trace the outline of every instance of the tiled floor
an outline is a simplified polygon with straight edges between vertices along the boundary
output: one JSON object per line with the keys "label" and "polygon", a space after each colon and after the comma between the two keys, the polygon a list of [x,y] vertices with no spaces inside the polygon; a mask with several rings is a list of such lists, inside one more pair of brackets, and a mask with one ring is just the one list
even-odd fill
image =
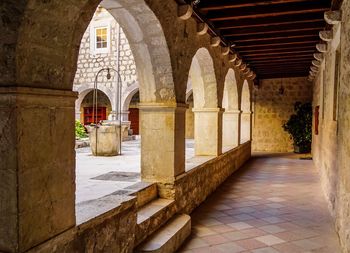
{"label": "tiled floor", "polygon": [[267,253],[293,253],[306,252],[329,253],[340,253],[337,237],[323,195],[318,174],[311,161],[298,159],[295,155],[265,155],[261,154],[256,156],[243,168],[233,175],[192,214],[192,235],[179,251],[185,253],[193,252],[234,253],[238,252]]}

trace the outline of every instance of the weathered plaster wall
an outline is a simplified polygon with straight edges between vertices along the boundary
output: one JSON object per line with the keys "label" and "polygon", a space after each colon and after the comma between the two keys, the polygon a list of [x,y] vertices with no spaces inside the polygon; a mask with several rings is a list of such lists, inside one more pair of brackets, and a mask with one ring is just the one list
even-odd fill
{"label": "weathered plaster wall", "polygon": [[[344,0],[341,8],[342,14],[342,23],[333,26],[333,40],[328,43],[328,52],[324,54],[324,59],[322,65],[314,83],[314,97],[313,106],[320,106],[319,115],[319,133],[317,136],[313,131],[313,158],[316,165],[320,171],[322,184],[331,212],[335,219],[336,226],[340,239],[343,250],[345,253],[349,252],[350,246],[350,172],[349,168],[350,158],[350,87],[349,83],[350,77],[350,42],[350,0]],[[337,93],[335,87],[337,87],[336,83],[336,63],[340,66],[338,89],[338,104],[335,98]],[[336,49],[341,54],[338,63],[336,60]],[[334,113],[338,110],[337,117],[334,117]]]}
{"label": "weathered plaster wall", "polygon": [[[254,103],[254,111],[253,118],[254,122],[252,147],[254,151],[285,152],[293,151],[293,145],[288,133],[283,130],[282,126],[294,112],[294,103],[298,101],[303,102],[312,102],[312,83],[307,80],[307,78],[282,78],[280,79],[272,79],[260,80],[259,88],[254,88],[254,95],[253,99]],[[280,89],[282,85],[284,88],[284,92],[282,96],[280,93]]]}

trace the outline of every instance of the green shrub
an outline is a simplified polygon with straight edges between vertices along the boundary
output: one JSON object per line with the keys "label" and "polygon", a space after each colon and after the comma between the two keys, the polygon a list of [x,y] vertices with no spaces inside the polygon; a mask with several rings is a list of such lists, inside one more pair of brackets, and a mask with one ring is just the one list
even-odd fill
{"label": "green shrub", "polygon": [[78,120],[76,120],[75,123],[75,131],[76,137],[80,139],[80,138],[84,138],[88,137],[86,130],[82,123]]}
{"label": "green shrub", "polygon": [[283,129],[289,133],[294,143],[295,147],[299,147],[301,153],[305,153],[310,152],[311,148],[312,134],[312,107],[311,103],[306,103],[296,102],[294,106],[295,114],[291,115],[290,119],[283,125]]}

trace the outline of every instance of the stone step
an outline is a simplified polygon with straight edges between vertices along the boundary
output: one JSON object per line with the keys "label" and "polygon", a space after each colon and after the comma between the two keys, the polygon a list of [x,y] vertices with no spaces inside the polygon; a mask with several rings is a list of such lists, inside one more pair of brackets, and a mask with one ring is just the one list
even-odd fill
{"label": "stone step", "polygon": [[180,214],[182,215],[177,215],[147,239],[147,241],[140,245],[136,250],[137,253],[150,253],[148,252],[157,253],[172,253],[176,251],[190,234],[191,232],[191,216],[184,214]]}
{"label": "stone step", "polygon": [[136,232],[135,245],[137,245],[158,229],[163,225],[176,213],[175,206],[175,201],[171,200],[158,198],[158,199],[153,200],[144,206],[139,209],[137,213],[137,221]]}
{"label": "stone step", "polygon": [[152,183],[140,182],[125,188],[125,189],[133,192],[129,195],[136,196],[137,198],[137,207],[140,208],[158,197],[157,186],[155,183]]}

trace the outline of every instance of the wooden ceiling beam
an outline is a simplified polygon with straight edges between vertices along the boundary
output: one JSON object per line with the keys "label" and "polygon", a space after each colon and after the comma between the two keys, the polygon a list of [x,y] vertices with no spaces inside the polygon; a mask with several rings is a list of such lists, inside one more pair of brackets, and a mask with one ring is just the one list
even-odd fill
{"label": "wooden ceiling beam", "polygon": [[280,40],[276,42],[271,41],[257,42],[250,43],[238,44],[235,48],[235,50],[238,50],[244,48],[250,48],[267,47],[272,48],[270,47],[285,45],[295,45],[307,43],[314,43],[314,45],[319,42],[319,40],[318,36],[313,37],[315,38],[304,39],[306,40],[294,39],[292,39]]}
{"label": "wooden ceiling beam", "polygon": [[296,3],[285,5],[283,4],[267,6],[246,7],[234,9],[222,9],[218,11],[214,11],[210,12],[206,15],[206,18],[211,21],[237,20],[252,19],[270,17],[279,17],[287,15],[303,14],[312,13],[323,13],[329,9],[326,3],[304,2],[302,3]]}
{"label": "wooden ceiling beam", "polygon": [[263,63],[280,62],[297,61],[306,61],[306,60],[310,61],[310,63],[311,65],[312,57],[306,56],[307,57],[303,56],[302,57],[298,57],[290,59],[273,59],[275,60],[267,59],[253,59],[249,61],[247,59],[247,63],[249,63],[249,67],[250,66],[254,67],[254,64],[259,63]]}
{"label": "wooden ceiling beam", "polygon": [[270,26],[257,28],[243,29],[228,29],[221,33],[224,36],[236,36],[257,35],[265,34],[282,33],[296,32],[305,31],[319,31],[323,29],[324,27],[324,22],[316,22],[312,23],[306,23],[302,25],[298,24],[292,24],[277,26]]}
{"label": "wooden ceiling beam", "polygon": [[285,55],[294,54],[307,53],[311,53],[311,54],[315,52],[315,49],[310,49],[308,50],[292,50],[288,51],[274,52],[270,52],[252,53],[248,53],[244,54],[241,52],[240,51],[240,56],[243,57],[262,56],[275,55]]}
{"label": "wooden ceiling beam", "polygon": [[304,44],[306,45],[298,45],[294,46],[290,45],[291,46],[273,47],[269,48],[257,49],[252,48],[252,49],[239,50],[239,53],[243,55],[244,54],[255,53],[259,53],[259,52],[263,53],[276,52],[289,52],[295,50],[300,50],[315,49],[315,44],[308,44],[310,45]]}
{"label": "wooden ceiling beam", "polygon": [[298,57],[308,57],[313,58],[312,53],[310,56],[310,53],[300,53],[302,54],[286,55],[279,55],[263,56],[257,56],[251,57],[247,56],[243,58],[247,61],[259,59],[286,59]]}
{"label": "wooden ceiling beam", "polygon": [[300,77],[307,77],[308,75],[308,73],[287,73],[289,74],[284,73],[280,73],[278,74],[270,74],[260,75],[260,74],[258,75],[259,79],[268,79],[283,78]]}
{"label": "wooden ceiling beam", "polygon": [[[281,4],[287,4],[292,3],[305,2],[305,0],[272,0],[268,1],[252,0],[237,0],[233,2],[229,0],[222,0],[218,1],[214,1],[201,3],[197,6],[203,11],[208,11],[226,9],[238,8],[247,7],[253,7],[266,5]],[[318,1],[316,0],[310,0],[316,2]]]}
{"label": "wooden ceiling beam", "polygon": [[292,33],[285,35],[276,33],[275,36],[267,35],[263,36],[265,35],[253,36],[255,35],[249,36],[234,37],[232,36],[226,36],[227,39],[230,40],[234,41],[234,43],[242,43],[254,41],[269,41],[273,40],[292,39],[312,38],[313,38],[317,37],[317,33],[304,32],[301,32],[297,33]]}
{"label": "wooden ceiling beam", "polygon": [[[277,66],[294,65],[310,65],[310,60],[299,60],[297,61],[278,62],[272,62],[260,63],[256,63],[255,62],[254,67],[255,68],[267,66]],[[253,66],[253,65],[249,65],[249,66]]]}
{"label": "wooden ceiling beam", "polygon": [[214,26],[218,28],[219,30],[234,29],[253,28],[270,26],[276,26],[292,24],[301,24],[319,22],[324,22],[324,16],[320,13],[313,13],[315,14],[303,15],[305,14],[298,15],[294,15],[284,16],[282,20],[280,17],[275,17],[261,18],[245,20],[227,21],[213,22]]}

